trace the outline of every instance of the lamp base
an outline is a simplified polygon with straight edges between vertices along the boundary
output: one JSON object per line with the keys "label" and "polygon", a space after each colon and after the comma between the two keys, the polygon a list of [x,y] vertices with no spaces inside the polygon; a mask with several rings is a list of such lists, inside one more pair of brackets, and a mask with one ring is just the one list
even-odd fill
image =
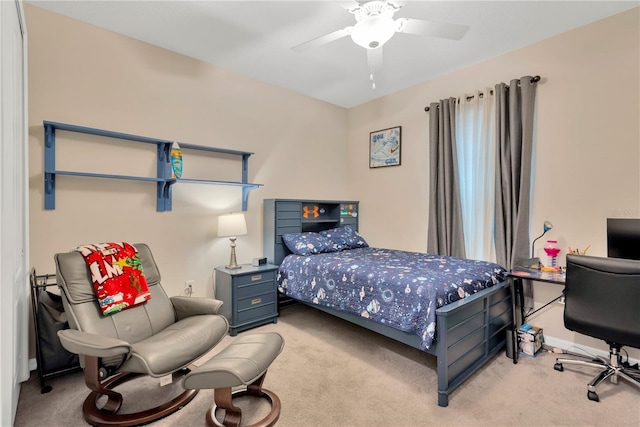
{"label": "lamp base", "polygon": [[232,237],[230,238],[231,244],[231,251],[230,260],[229,264],[224,267],[228,269],[232,270],[241,268],[241,266],[237,264],[236,257],[236,253],[235,249],[236,245],[235,243],[236,237]]}

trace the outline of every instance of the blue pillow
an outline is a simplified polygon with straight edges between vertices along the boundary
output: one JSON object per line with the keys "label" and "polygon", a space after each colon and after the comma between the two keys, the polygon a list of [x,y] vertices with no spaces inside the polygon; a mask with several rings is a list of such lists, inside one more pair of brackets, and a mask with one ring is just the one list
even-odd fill
{"label": "blue pillow", "polygon": [[342,250],[369,247],[368,243],[349,225],[346,226],[332,229],[320,232],[320,235],[325,237],[330,241],[331,247],[330,251],[340,251]]}
{"label": "blue pillow", "polygon": [[331,247],[331,244],[327,238],[320,235],[321,234],[311,232],[286,234],[281,237],[287,247],[293,254],[300,255],[318,254],[319,253],[329,251]]}

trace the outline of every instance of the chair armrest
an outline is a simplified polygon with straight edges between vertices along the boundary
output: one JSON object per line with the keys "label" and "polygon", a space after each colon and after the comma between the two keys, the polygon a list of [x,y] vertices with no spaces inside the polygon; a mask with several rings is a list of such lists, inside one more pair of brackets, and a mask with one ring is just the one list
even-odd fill
{"label": "chair armrest", "polygon": [[196,315],[217,314],[223,303],[222,301],[211,298],[201,297],[193,297],[175,296],[170,298],[176,312],[177,320],[179,320]]}
{"label": "chair armrest", "polygon": [[131,345],[125,341],[119,339],[93,334],[72,329],[59,330],[57,334],[63,347],[68,351],[80,355],[91,356],[103,358],[108,357],[117,356],[130,353],[131,349]]}

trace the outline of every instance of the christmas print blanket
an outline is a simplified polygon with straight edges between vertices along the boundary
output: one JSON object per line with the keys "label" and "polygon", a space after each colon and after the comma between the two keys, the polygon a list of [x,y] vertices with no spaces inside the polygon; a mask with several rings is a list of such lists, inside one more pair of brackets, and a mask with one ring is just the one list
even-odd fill
{"label": "christmas print blanket", "polygon": [[108,242],[104,243],[77,246],[75,250],[81,253],[90,269],[93,287],[103,315],[109,315],[145,302],[151,298],[147,283],[142,268],[137,250],[133,245],[125,242]]}

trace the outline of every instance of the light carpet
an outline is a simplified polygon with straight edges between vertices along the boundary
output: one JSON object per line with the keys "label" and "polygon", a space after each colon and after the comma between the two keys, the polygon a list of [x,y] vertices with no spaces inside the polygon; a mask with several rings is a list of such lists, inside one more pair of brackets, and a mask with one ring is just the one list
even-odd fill
{"label": "light carpet", "polygon": [[[278,394],[283,405],[278,427],[323,426],[363,427],[376,425],[409,427],[433,426],[640,426],[640,392],[623,380],[617,386],[608,382],[599,387],[600,403],[587,400],[586,385],[597,372],[587,368],[566,367],[564,372],[554,371],[555,354],[543,353],[534,358],[521,357],[517,366],[501,352],[452,393],[447,408],[437,406],[437,381],[435,357],[304,305],[282,308],[277,324],[269,324],[240,334],[277,331],[285,338],[285,348],[267,372],[264,387]],[[37,374],[33,371],[31,379],[22,385],[15,426],[86,426],[80,408],[88,392],[81,372],[47,380],[54,390],[41,395]],[[205,424],[205,414],[213,402],[213,390],[203,390],[184,409],[150,425],[155,426],[199,426]],[[137,405],[150,406],[151,398],[173,393],[180,385],[159,388],[159,381],[147,378],[123,385],[117,389],[125,395],[126,411],[137,409]],[[241,406],[250,409],[258,408],[258,413],[247,414],[247,422],[255,421],[265,409],[264,405],[253,405],[243,398]],[[235,338],[227,336],[210,355],[218,352]]]}

